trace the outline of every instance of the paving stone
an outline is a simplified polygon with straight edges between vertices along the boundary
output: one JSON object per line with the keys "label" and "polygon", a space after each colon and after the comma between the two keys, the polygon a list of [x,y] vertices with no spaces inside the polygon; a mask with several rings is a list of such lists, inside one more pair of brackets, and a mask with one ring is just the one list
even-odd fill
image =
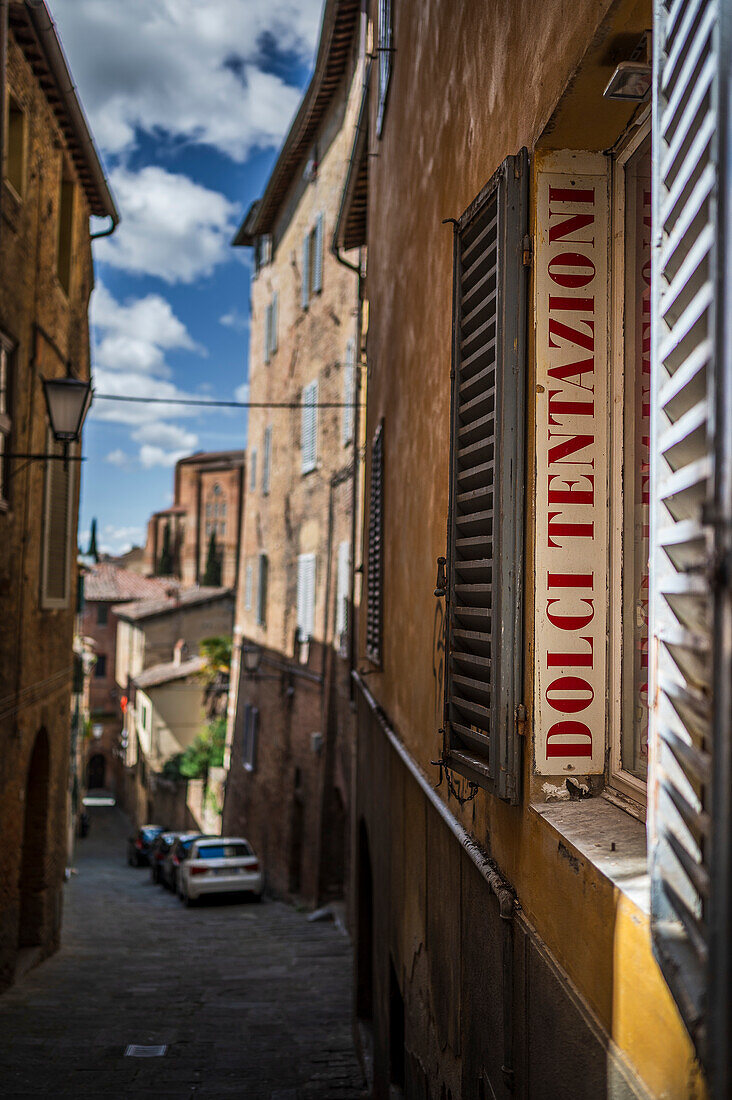
{"label": "paving stone", "polygon": [[[0,1094],[4,1097],[47,1096],[94,1100],[111,1097],[208,1098],[235,1096],[256,1100],[358,1100],[364,1086],[350,1040],[350,948],[333,924],[309,924],[305,915],[279,903],[222,903],[186,910],[173,895],[151,884],[148,870],[127,867],[124,842],[130,827],[117,809],[94,808],[90,836],[77,842],[76,866],[79,872],[65,887],[63,944],[59,953],[28,974],[0,998]],[[147,1060],[123,1057],[129,1043],[168,1045],[165,1056]]]}

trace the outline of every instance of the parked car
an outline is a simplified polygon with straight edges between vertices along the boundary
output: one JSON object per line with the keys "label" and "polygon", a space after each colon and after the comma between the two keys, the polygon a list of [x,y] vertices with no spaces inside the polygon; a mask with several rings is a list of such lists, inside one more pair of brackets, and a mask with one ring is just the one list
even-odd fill
{"label": "parked car", "polygon": [[252,894],[256,900],[261,900],[264,883],[264,878],[259,861],[248,842],[242,838],[215,838],[199,837],[191,843],[187,858],[178,868],[178,894],[188,906],[195,904],[199,898],[213,894],[246,892]]}
{"label": "parked car", "polygon": [[153,824],[148,824],[140,827],[134,835],[128,838],[127,853],[127,859],[130,866],[138,866],[148,865],[150,848],[155,838],[164,831],[164,827]]}
{"label": "parked car", "polygon": [[161,875],[163,863],[174,842],[181,834],[177,832],[161,832],[155,838],[151,846],[149,856],[149,860],[151,871],[151,875],[153,883],[162,883]]}
{"label": "parked car", "polygon": [[175,893],[178,889],[178,873],[180,867],[187,859],[192,843],[204,835],[199,832],[179,834],[162,861],[160,867],[160,882]]}

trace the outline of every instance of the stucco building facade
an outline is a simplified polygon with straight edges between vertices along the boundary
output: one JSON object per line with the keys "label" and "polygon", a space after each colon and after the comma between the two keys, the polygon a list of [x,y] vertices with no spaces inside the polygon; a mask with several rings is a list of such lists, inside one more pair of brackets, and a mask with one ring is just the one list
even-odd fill
{"label": "stucco building facade", "polygon": [[727,191],[725,137],[712,137],[729,103],[721,5],[617,2],[369,3],[367,137],[354,144],[353,180],[368,165],[367,222],[352,186],[341,221],[367,249],[368,377],[364,583],[358,661],[358,759],[356,785],[356,1031],[375,1097],[703,1097],[710,1072],[717,1096],[727,1095],[729,985],[721,974],[730,933],[724,872],[730,792],[713,775],[729,756],[729,576],[715,571],[704,547],[726,545],[710,517],[729,514],[729,375],[721,307],[727,296],[718,203]]}
{"label": "stucco building facade", "polygon": [[7,46],[7,60],[0,73],[0,108],[4,114],[0,192],[0,594],[4,619],[0,638],[0,878],[0,988],[10,982],[18,967],[24,968],[55,949],[59,941],[64,870],[67,861],[72,653],[76,591],[76,539],[78,504],[78,463],[12,457],[61,453],[50,437],[41,378],[70,377],[88,381],[90,369],[87,309],[93,281],[89,215],[118,219],[46,6],[13,2],[4,6],[0,37]]}
{"label": "stucco building facade", "polygon": [[[304,898],[309,904],[342,895],[349,857],[353,727],[348,671],[353,601],[351,551],[361,492],[354,458],[362,428],[355,407],[361,329],[358,294],[358,252],[347,255],[347,267],[330,252],[357,116],[362,80],[358,49],[360,22],[357,2],[326,3],[315,72],[260,201],[251,208],[234,243],[255,248],[255,271],[251,284],[250,398],[269,407],[250,409],[247,458],[247,505],[243,526],[230,701],[224,831],[247,835],[264,861],[269,887],[281,896]],[[241,649],[256,654],[257,672],[248,674]]]}

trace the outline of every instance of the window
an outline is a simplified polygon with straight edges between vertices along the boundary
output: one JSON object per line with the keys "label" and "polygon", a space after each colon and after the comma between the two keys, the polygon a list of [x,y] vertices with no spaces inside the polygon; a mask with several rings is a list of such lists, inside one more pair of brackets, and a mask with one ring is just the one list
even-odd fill
{"label": "window", "polygon": [[22,197],[25,190],[26,156],[26,121],[24,112],[14,97],[9,96],[8,100],[5,174],[7,181],[12,187],[18,197]]}
{"label": "window", "polygon": [[317,454],[317,419],[318,381],[316,380],[303,388],[302,395],[301,448],[301,470],[303,474],[311,471],[316,468]]}
{"label": "window", "polygon": [[316,555],[311,553],[298,555],[297,594],[297,625],[301,641],[312,639],[314,632],[316,568]]}
{"label": "window", "polygon": [[522,242],[527,230],[528,158],[525,149],[516,157],[508,157],[455,226],[453,380],[450,461],[450,521],[447,552],[448,588],[447,598],[446,749],[449,766],[507,801],[517,802],[520,773],[520,738],[515,721],[522,683],[521,655],[524,465],[526,267],[522,264]]}
{"label": "window", "polygon": [[350,588],[350,544],[347,540],[339,543],[337,562],[336,604],[335,625],[336,643],[342,652],[344,648],[344,638],[348,628]]}
{"label": "window", "polygon": [[265,363],[269,363],[272,355],[277,352],[278,342],[277,332],[278,324],[278,294],[275,292],[271,301],[266,308],[265,315],[264,338],[264,359]]}
{"label": "window", "polygon": [[106,654],[98,654],[94,668],[94,672],[95,678],[100,678],[98,679],[106,678],[107,671],[106,666]]}
{"label": "window", "polygon": [[616,340],[613,379],[615,389],[612,468],[617,470],[612,503],[617,536],[613,566],[620,571],[612,585],[621,597],[611,608],[613,637],[618,640],[609,647],[618,665],[615,671],[620,699],[611,699],[611,780],[622,792],[636,798],[644,798],[648,762],[649,578],[650,398],[651,244],[651,144],[650,121],[632,127],[630,139],[621,146],[613,164],[614,216],[616,223],[613,263]]}
{"label": "window", "polygon": [[105,603],[97,603],[97,609],[96,621],[98,626],[106,626],[108,622],[108,617],[109,605]]}
{"label": "window", "polygon": [[[56,458],[46,461],[41,588],[41,606],[47,609],[66,608],[69,603],[72,574],[72,527],[76,462],[65,463]],[[62,446],[54,442],[49,431],[48,454],[62,456]]]}
{"label": "window", "polygon": [[322,292],[323,267],[324,215],[321,211],[317,216],[315,223],[304,236],[303,242],[302,265],[301,302],[303,309],[307,309],[312,295]]}
{"label": "window", "polygon": [[249,487],[250,492],[254,492],[256,489],[257,467],[257,449],[253,448],[250,452]]}
{"label": "window", "polygon": [[378,37],[378,71],[379,77],[377,119],[376,130],[377,136],[381,136],[391,74],[393,45],[392,0],[379,0]]}
{"label": "window", "polygon": [[151,720],[151,708],[150,704],[146,699],[142,698],[140,702],[139,715],[139,725],[142,732],[150,732]]}
{"label": "window", "polygon": [[64,172],[61,183],[59,202],[57,258],[57,274],[59,282],[67,295],[70,291],[72,270],[73,246],[73,230],[75,199],[75,186],[73,180]]}
{"label": "window", "polygon": [[371,472],[368,539],[367,586],[366,655],[376,665],[381,665],[382,615],[383,501],[383,422],[378,428],[372,443],[371,454]]}
{"label": "window", "polygon": [[265,553],[259,553],[257,613],[257,622],[260,627],[266,627],[267,586],[268,576],[268,559]]}
{"label": "window", "polygon": [[351,340],[347,342],[344,369],[343,400],[344,404],[342,422],[342,442],[344,446],[349,444],[353,438],[354,422],[354,411],[353,404],[355,397],[355,341]]}
{"label": "window", "polygon": [[7,505],[8,495],[9,460],[11,428],[10,407],[11,366],[13,346],[9,339],[0,332],[0,507]]}
{"label": "window", "polygon": [[272,238],[270,234],[266,234],[256,238],[255,249],[255,271],[258,272],[260,268],[270,263],[272,258]]}
{"label": "window", "polygon": [[244,768],[249,771],[254,771],[256,764],[256,756],[259,716],[259,709],[255,706],[246,703],[244,710],[242,736],[242,760]]}
{"label": "window", "polygon": [[272,437],[272,427],[268,426],[265,430],[264,437],[262,475],[262,495],[268,495],[270,491],[271,467]]}
{"label": "window", "polygon": [[253,585],[253,566],[251,562],[248,562],[246,566],[245,575],[245,610],[252,611]]}

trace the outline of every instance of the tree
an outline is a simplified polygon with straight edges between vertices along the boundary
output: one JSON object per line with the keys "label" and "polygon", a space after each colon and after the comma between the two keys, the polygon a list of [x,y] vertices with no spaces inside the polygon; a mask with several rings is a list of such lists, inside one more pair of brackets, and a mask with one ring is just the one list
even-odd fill
{"label": "tree", "polygon": [[93,518],[91,524],[89,547],[87,551],[87,556],[92,557],[95,562],[99,563],[99,556],[97,546],[97,522],[96,518]]}
{"label": "tree", "polygon": [[204,586],[220,587],[221,583],[222,570],[221,565],[221,557],[218,550],[216,540],[216,533],[212,530],[209,541],[207,558],[203,581]]}
{"label": "tree", "polygon": [[200,677],[204,684],[204,701],[207,717],[211,720],[226,713],[228,697],[232,648],[232,638],[225,636],[213,636],[201,640],[199,647],[199,652],[205,663],[200,673]]}
{"label": "tree", "polygon": [[210,767],[219,767],[223,765],[226,737],[226,717],[222,716],[209,723],[205,730],[199,733],[180,758],[180,773],[188,779],[204,779],[204,786],[208,786],[208,775]]}
{"label": "tree", "polygon": [[171,548],[171,537],[170,520],[167,520],[163,532],[163,541],[158,566],[158,575],[165,576],[171,576],[173,572],[173,560]]}

